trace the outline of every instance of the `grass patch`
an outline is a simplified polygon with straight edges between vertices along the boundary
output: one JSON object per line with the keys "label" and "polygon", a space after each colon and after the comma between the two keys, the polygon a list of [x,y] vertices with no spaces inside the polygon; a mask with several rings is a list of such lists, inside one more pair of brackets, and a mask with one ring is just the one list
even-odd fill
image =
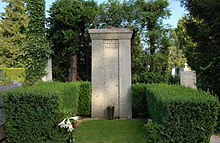
{"label": "grass patch", "polygon": [[79,143],[147,143],[145,133],[143,128],[144,122],[143,120],[87,120],[89,121],[84,121],[79,125],[77,130],[76,131],[76,142]]}

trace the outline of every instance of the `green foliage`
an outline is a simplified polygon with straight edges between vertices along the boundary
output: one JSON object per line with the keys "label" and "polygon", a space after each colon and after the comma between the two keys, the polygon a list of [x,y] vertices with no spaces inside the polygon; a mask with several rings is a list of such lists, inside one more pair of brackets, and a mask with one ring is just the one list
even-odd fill
{"label": "green foliage", "polygon": [[[193,46],[187,45],[186,39],[182,39],[182,45],[186,47],[185,50],[186,55],[189,65],[192,69],[196,71],[197,75],[197,79],[198,87],[206,91],[208,90],[216,94],[220,97],[220,92],[219,88],[220,84],[220,64],[219,66],[220,60],[220,41],[219,37],[220,17],[219,13],[215,11],[220,11],[220,5],[219,0],[194,0],[196,1],[188,0],[181,0],[182,4],[189,10],[189,14],[187,17],[180,21],[178,28],[180,32],[188,36],[194,45]],[[179,28],[184,27],[181,29],[186,29],[183,31]]]}
{"label": "green foliage", "polygon": [[25,81],[25,69],[23,68],[5,68],[4,71],[4,75],[5,77],[10,79],[11,80],[21,81]]}
{"label": "green foliage", "polygon": [[3,0],[6,4],[5,12],[1,13],[0,14],[1,19],[0,20],[0,50],[0,65],[3,65],[7,67],[22,67],[23,65],[22,56],[23,54],[21,48],[23,45],[24,41],[26,37],[25,33],[28,23],[28,15],[26,12],[26,8],[25,3],[26,5],[26,0]]}
{"label": "green foliage", "polygon": [[91,41],[88,32],[88,28],[94,27],[94,20],[98,12],[98,8],[97,4],[93,1],[69,0],[58,0],[52,4],[52,6],[49,11],[50,15],[48,19],[48,36],[50,40],[54,43],[52,48],[54,52],[53,57],[53,76],[56,80],[63,81],[67,81],[68,79],[70,64],[71,60],[70,59],[75,53],[78,58],[78,69],[80,77],[84,80],[90,80],[91,66],[91,47],[89,44]]}
{"label": "green foliage", "polygon": [[123,2],[123,3],[118,0],[108,0],[108,1],[101,4],[100,5],[100,13],[98,19],[97,19],[99,24],[98,27],[101,28],[105,28],[110,26],[120,28],[118,27],[123,28],[129,25],[131,23],[128,23],[127,24],[129,16],[131,18],[133,17],[131,13],[133,9],[131,9],[131,8],[127,3]]}
{"label": "green foliage", "polygon": [[25,65],[26,73],[26,80],[28,80],[34,82],[38,80],[42,80],[40,79],[46,74],[45,71],[44,71],[51,54],[50,45],[46,39],[46,37],[45,36],[41,34],[41,36],[36,34],[31,35],[30,33],[27,37],[27,39],[25,47],[23,49],[25,56],[26,61]]}
{"label": "green foliage", "polygon": [[[136,18],[136,24],[140,27],[142,31],[146,31],[147,32],[143,32],[142,36],[145,43],[144,51],[145,55],[145,72],[140,73],[135,73],[135,77],[133,81],[135,84],[135,82],[150,83],[165,83],[168,81],[169,65],[169,52],[170,40],[168,37],[168,31],[167,29],[163,27],[162,20],[170,16],[170,12],[167,8],[169,4],[167,0],[146,1],[142,0],[139,0],[135,2],[135,6],[137,7],[138,14]],[[154,80],[149,79],[148,77],[152,77]]]}
{"label": "green foliage", "polygon": [[133,84],[132,87],[132,116],[134,117],[138,117],[142,116],[146,117],[147,115],[147,107],[146,92],[146,85],[144,84]]}
{"label": "green foliage", "polygon": [[164,127],[163,133],[166,135],[161,139],[165,143],[186,143],[184,142],[191,143],[199,142],[202,143],[208,143],[212,134],[213,134],[215,128],[219,110],[220,105],[218,99],[210,94],[205,92],[200,91],[175,85],[168,85],[162,84],[156,85],[147,85],[147,100],[149,113],[154,123],[161,125]]}
{"label": "green foliage", "polygon": [[62,112],[69,116],[75,116],[77,113],[78,104],[79,100],[80,90],[80,83],[78,82],[71,82],[63,83],[59,82],[43,83],[40,82],[40,83],[34,86],[42,90],[46,90],[58,88],[57,90],[61,92],[59,96],[61,97],[63,101],[61,105],[63,106]]}
{"label": "green foliage", "polygon": [[[141,45],[141,33],[139,29],[135,28],[134,30],[133,28],[133,32],[131,40],[131,60],[132,82],[135,83],[139,82],[145,82],[146,80],[147,79],[143,78],[144,77],[139,75],[143,75],[144,71],[148,71],[148,60],[145,53],[143,49],[143,45]],[[142,81],[141,80],[141,79],[145,79]]]}
{"label": "green foliage", "polygon": [[28,13],[30,14],[29,19],[28,29],[26,42],[25,45],[23,49],[25,61],[26,61],[25,65],[26,73],[26,79],[30,81],[34,82],[41,79],[45,74],[45,69],[47,62],[51,55],[50,44],[47,40],[45,34],[45,1],[43,0],[39,0],[37,1],[33,0],[29,0],[27,4]]}
{"label": "green foliage", "polygon": [[180,77],[178,76],[174,76],[170,75],[168,81],[169,84],[180,84]]}
{"label": "green foliage", "polygon": [[186,38],[188,36],[184,35],[178,35],[181,33],[178,33],[176,29],[170,29],[169,32],[170,32],[170,36],[169,36],[171,39],[170,43],[171,45],[169,48],[170,53],[169,56],[169,67],[170,69],[174,67],[185,67],[185,65],[183,65],[187,62],[181,46],[179,36],[182,36],[182,38]]}
{"label": "green foliage", "polygon": [[165,134],[163,131],[164,131],[164,127],[162,125],[156,124],[151,121],[147,121],[149,122],[144,125],[144,129],[145,129],[148,141],[148,143],[164,143],[163,138]]}
{"label": "green foliage", "polygon": [[160,82],[165,83],[167,82],[167,77],[160,74],[162,73],[159,72],[143,72],[139,74],[134,74],[132,78],[133,79],[133,83],[162,83]]}
{"label": "green foliage", "polygon": [[91,114],[91,106],[92,90],[91,83],[89,82],[80,82],[80,89],[78,107],[78,115],[81,116],[90,116]]}
{"label": "green foliage", "polygon": [[5,124],[5,130],[8,143],[19,143],[23,142],[28,143],[61,143],[65,141],[68,136],[64,131],[57,126],[64,118],[76,115],[78,99],[79,95],[79,83],[42,83],[34,86],[16,89],[12,91],[6,92],[4,95],[4,110],[6,123]]}

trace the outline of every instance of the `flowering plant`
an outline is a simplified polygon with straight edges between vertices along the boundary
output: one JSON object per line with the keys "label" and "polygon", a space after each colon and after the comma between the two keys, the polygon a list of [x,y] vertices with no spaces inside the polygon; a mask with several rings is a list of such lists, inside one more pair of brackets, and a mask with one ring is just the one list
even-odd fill
{"label": "flowering plant", "polygon": [[69,139],[69,143],[74,143],[75,142],[75,138],[74,140],[75,136],[73,134],[73,130],[74,132],[75,128],[77,128],[76,124],[79,119],[79,117],[78,116],[67,118],[66,118],[57,125],[61,128],[66,128],[69,133],[70,131],[70,135],[68,141]]}

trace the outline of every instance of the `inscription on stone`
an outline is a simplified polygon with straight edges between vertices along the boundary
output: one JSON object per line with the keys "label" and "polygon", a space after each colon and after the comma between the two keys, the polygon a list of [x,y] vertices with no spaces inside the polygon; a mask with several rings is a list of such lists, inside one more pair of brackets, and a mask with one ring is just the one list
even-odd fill
{"label": "inscription on stone", "polygon": [[130,41],[132,34],[132,30],[128,29],[90,29],[89,31],[92,41],[92,114],[92,118],[107,118],[107,110],[106,110],[108,106],[114,106],[114,117],[125,118],[132,118],[131,97],[131,72]]}
{"label": "inscription on stone", "polygon": [[118,48],[119,45],[119,41],[117,40],[103,40],[104,48]]}

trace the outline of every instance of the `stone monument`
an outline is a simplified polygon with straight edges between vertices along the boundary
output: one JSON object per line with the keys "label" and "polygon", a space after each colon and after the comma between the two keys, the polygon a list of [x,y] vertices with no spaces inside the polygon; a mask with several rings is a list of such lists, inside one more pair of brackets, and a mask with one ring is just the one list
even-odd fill
{"label": "stone monument", "polygon": [[189,70],[187,71],[181,71],[180,74],[180,84],[186,87],[190,87],[196,89],[197,88],[196,85],[196,72],[194,71]]}
{"label": "stone monument", "polygon": [[125,118],[132,118],[131,93],[131,62],[130,41],[132,34],[132,30],[128,29],[108,28],[110,29],[90,29],[89,31],[92,41],[92,118],[106,118],[107,114],[106,110],[108,106],[114,106],[114,117]]}
{"label": "stone monument", "polygon": [[52,58],[48,59],[47,66],[45,68],[46,75],[42,78],[43,81],[48,82],[52,81],[52,59],[50,59]]}

